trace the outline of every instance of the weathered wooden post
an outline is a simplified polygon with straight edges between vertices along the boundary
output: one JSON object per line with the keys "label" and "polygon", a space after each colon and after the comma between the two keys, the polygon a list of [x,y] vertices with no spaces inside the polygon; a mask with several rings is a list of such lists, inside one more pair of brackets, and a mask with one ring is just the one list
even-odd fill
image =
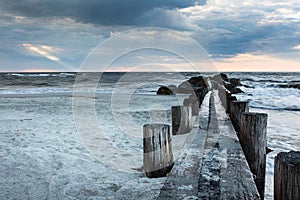
{"label": "weathered wooden post", "polygon": [[225,109],[226,105],[226,88],[225,90],[224,86],[219,86],[219,87],[218,91],[221,102]]}
{"label": "weathered wooden post", "polygon": [[151,178],[164,177],[172,168],[173,164],[173,160],[172,147],[170,133],[170,126],[165,124],[147,124],[143,126],[143,148],[144,146],[143,162],[144,170],[147,177]]}
{"label": "weathered wooden post", "polygon": [[275,158],[274,181],[274,199],[277,200],[299,200],[300,198],[300,151],[292,151],[288,152],[282,152],[278,154]]}
{"label": "weathered wooden post", "polygon": [[[185,98],[183,101],[183,106],[187,106],[191,107],[192,113],[193,114],[192,103],[189,99],[190,98]],[[193,115],[192,115],[192,116],[193,116]]]}
{"label": "weathered wooden post", "polygon": [[225,108],[227,113],[230,113],[230,103],[233,101],[237,101],[237,98],[235,96],[227,95],[226,99],[226,103],[227,107]]}
{"label": "weathered wooden post", "polygon": [[192,107],[191,105],[192,109],[192,114],[193,116],[197,116],[199,114],[199,110],[200,104],[199,106],[199,101],[196,95],[189,95],[189,99],[192,104],[191,103]]}
{"label": "weathered wooden post", "polygon": [[194,90],[196,95],[197,95],[198,100],[199,104],[199,108],[200,107],[206,94],[208,93],[208,88],[206,87],[199,87],[195,90]]}
{"label": "weathered wooden post", "polygon": [[233,125],[235,129],[239,134],[240,131],[240,121],[241,113],[245,112],[249,112],[249,101],[233,101],[231,102],[230,103],[230,116],[232,120]]}
{"label": "weathered wooden post", "polygon": [[262,200],[264,198],[265,178],[266,164],[266,158],[267,136],[267,121],[268,115],[263,113],[252,113],[249,112],[241,114],[240,133],[240,141],[251,171],[254,175],[254,179],[258,190]]}
{"label": "weathered wooden post", "polygon": [[173,135],[176,135],[188,133],[192,128],[192,111],[190,106],[173,106],[172,109],[172,131]]}
{"label": "weathered wooden post", "polygon": [[187,99],[184,99],[183,104],[185,106],[190,106],[192,111],[192,116],[197,116],[199,111],[198,101],[197,97],[196,99],[191,98],[192,95],[189,95],[191,96]]}

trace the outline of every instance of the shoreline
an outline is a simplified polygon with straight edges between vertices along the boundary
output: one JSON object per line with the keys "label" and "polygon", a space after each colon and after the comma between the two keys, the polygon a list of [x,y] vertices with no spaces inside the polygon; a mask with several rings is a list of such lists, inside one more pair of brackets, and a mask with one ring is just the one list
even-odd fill
{"label": "shoreline", "polygon": [[[153,198],[157,196],[165,179],[147,179],[141,172],[126,173],[111,169],[103,165],[92,156],[81,142],[76,131],[72,111],[72,93],[49,93],[47,94],[38,94],[0,95],[0,105],[1,109],[0,130],[1,161],[0,169],[3,173],[0,177],[0,182],[6,182],[5,186],[0,187],[0,198],[5,199],[12,195],[19,199],[26,197],[35,199],[50,198],[66,198],[70,199],[83,198],[87,196],[94,197],[100,196],[109,199],[117,198],[121,199],[131,195],[138,198],[142,198],[145,190],[149,195],[143,199]],[[297,118],[298,112],[292,111],[282,111],[253,108],[253,110],[267,112],[271,118],[268,129],[268,143],[271,148],[276,150],[268,155],[273,157],[277,152],[297,147],[297,130],[300,130],[299,124],[288,120],[290,116]],[[118,132],[109,124],[113,117],[101,118],[97,118],[107,125],[106,133],[112,133],[111,138],[115,140],[120,147],[124,147],[122,143],[124,138],[119,138]],[[139,103],[136,109],[130,110],[131,116],[140,124],[144,123],[142,119],[147,113],[148,108]],[[108,107],[101,104],[109,101],[104,98],[110,97],[112,93],[96,94],[95,102],[98,114]],[[164,97],[148,94],[135,93],[136,97],[150,97],[150,104],[155,103],[155,99],[171,101],[172,97]],[[272,175],[272,157],[267,162],[267,175]],[[272,188],[270,181],[267,187],[269,192]],[[121,116],[126,109],[119,111]],[[82,97],[90,97],[90,95],[82,95]],[[272,196],[265,198],[271,200]],[[291,130],[295,130],[294,136]],[[127,147],[131,145],[129,140]]]}
{"label": "shoreline", "polygon": [[[80,199],[88,197],[101,197],[109,199],[123,199],[129,196],[142,197],[144,192],[147,191],[148,195],[145,199],[154,198],[158,193],[164,178],[160,179],[148,179],[140,172],[127,173],[118,171],[105,166],[98,161],[90,154],[82,143],[78,135],[74,122],[72,114],[71,98],[44,98],[19,98],[7,99],[7,103],[0,98],[2,115],[6,118],[0,120],[0,138],[1,158],[0,171],[1,169],[0,182],[6,183],[0,187],[0,199],[26,199],[30,198],[35,199]],[[2,106],[9,102],[9,106]]]}

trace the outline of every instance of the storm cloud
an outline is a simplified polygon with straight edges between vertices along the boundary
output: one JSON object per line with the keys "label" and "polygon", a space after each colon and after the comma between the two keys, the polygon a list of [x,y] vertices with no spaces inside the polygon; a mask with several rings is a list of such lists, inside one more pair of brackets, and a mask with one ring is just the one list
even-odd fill
{"label": "storm cloud", "polygon": [[[249,0],[240,1],[236,0],[136,0],[67,0],[63,1],[53,0],[0,0],[0,60],[7,66],[17,69],[21,69],[23,65],[48,66],[64,63],[63,68],[66,62],[69,66],[79,66],[86,56],[96,45],[112,36],[121,32],[137,28],[152,27],[160,27],[180,31],[187,37],[191,37],[206,49],[212,58],[225,60],[243,54],[258,55],[262,54],[272,57],[295,60],[300,63],[299,57],[300,49],[300,4],[298,0],[282,0],[278,1],[268,0],[257,1]],[[47,46],[58,50],[54,55],[56,59],[38,51],[33,51],[32,47],[40,47]],[[118,47],[112,45],[112,49]]]}
{"label": "storm cloud", "polygon": [[68,17],[80,22],[97,24],[108,25],[143,25],[144,22],[139,19],[149,12],[157,8],[170,9],[185,8],[197,4],[201,5],[206,2],[203,0],[161,0],[128,0],[124,1],[116,0],[89,0],[85,1],[79,0],[48,0],[44,1],[32,0],[0,0],[1,9],[17,15],[31,17]]}

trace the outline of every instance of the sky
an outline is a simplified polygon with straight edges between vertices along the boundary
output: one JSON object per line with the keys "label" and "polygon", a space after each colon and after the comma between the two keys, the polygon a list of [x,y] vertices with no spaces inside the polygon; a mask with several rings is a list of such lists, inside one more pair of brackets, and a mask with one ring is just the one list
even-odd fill
{"label": "sky", "polygon": [[0,0],[0,72],[82,71],[86,70],[97,71],[161,71],[180,71],[207,70],[206,65],[217,71],[300,71],[300,0],[262,0],[258,1],[250,0],[145,0],[48,0]]}

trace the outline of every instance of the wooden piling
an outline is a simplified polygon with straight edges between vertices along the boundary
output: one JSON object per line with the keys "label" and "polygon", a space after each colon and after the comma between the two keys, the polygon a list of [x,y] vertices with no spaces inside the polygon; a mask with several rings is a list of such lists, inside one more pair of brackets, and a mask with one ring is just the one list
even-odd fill
{"label": "wooden piling", "polygon": [[151,178],[164,177],[172,168],[173,164],[173,160],[172,147],[170,133],[170,126],[165,124],[147,124],[143,126],[143,148],[144,146],[143,162],[144,170],[147,177]]}
{"label": "wooden piling", "polygon": [[198,98],[194,98],[193,95],[190,95],[188,99],[184,99],[183,104],[185,106],[190,106],[192,110],[192,116],[197,116],[199,111],[199,109]]}
{"label": "wooden piling", "polygon": [[192,104],[192,115],[194,116],[198,116],[199,112],[199,107],[200,107],[198,98],[196,96],[192,95],[191,96],[190,94],[189,99]]}
{"label": "wooden piling", "polygon": [[274,200],[293,200],[300,199],[300,151],[291,151],[289,152],[282,152],[278,154],[275,158],[274,181]]}
{"label": "wooden piling", "polygon": [[218,93],[220,98],[220,100],[224,108],[226,107],[226,100],[227,92],[225,88],[223,88],[225,87],[220,85],[218,89]]}
{"label": "wooden piling", "polygon": [[192,128],[192,110],[190,106],[173,106],[172,109],[172,134],[175,135],[184,134],[190,132],[190,131]]}
{"label": "wooden piling", "polygon": [[233,125],[235,129],[239,134],[240,131],[240,121],[241,113],[245,112],[249,112],[249,101],[231,101],[230,104],[230,115]]}
{"label": "wooden piling", "polygon": [[[183,101],[183,106],[190,106],[192,109],[192,103],[189,98],[185,98]],[[193,111],[192,112],[193,114]]]}
{"label": "wooden piling", "polygon": [[227,107],[224,109],[226,109],[226,113],[230,113],[230,103],[233,101],[237,101],[237,98],[235,96],[227,95],[226,99],[226,103]]}
{"label": "wooden piling", "polygon": [[266,164],[267,131],[267,121],[268,115],[263,113],[252,113],[246,112],[248,113],[242,113],[240,120],[241,120],[240,127],[240,141],[251,171],[254,175],[254,179],[261,198],[264,199],[265,178]]}
{"label": "wooden piling", "polygon": [[195,92],[195,93],[198,99],[197,100],[199,104],[199,108],[200,107],[206,94],[208,93],[208,88],[206,87],[199,87],[193,91]]}

